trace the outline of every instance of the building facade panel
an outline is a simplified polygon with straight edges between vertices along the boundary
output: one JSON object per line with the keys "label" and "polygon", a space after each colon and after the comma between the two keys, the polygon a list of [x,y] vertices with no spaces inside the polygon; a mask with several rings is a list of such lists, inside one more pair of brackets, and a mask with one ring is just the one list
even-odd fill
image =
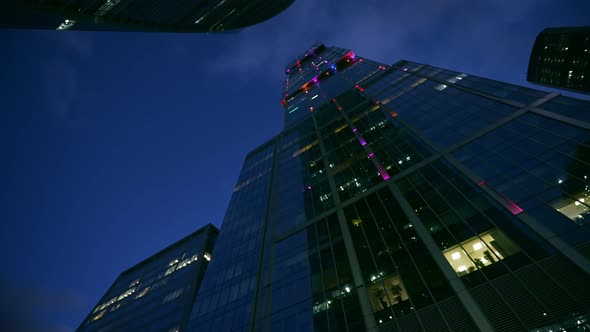
{"label": "building facade panel", "polygon": [[[588,324],[590,281],[587,186],[590,163],[587,159],[588,125],[583,111],[585,102],[454,71],[402,60],[390,66],[365,59],[348,50],[316,44],[286,67],[287,78],[282,103],[285,110],[285,130],[265,145],[268,150],[263,174],[250,182],[252,163],[247,157],[226,216],[216,256],[204,283],[210,291],[200,292],[197,302],[202,303],[192,316],[191,331],[213,330],[258,331],[544,331],[582,328]],[[222,276],[227,267],[213,270],[215,265],[230,266],[240,251],[238,238],[256,228],[252,252],[239,260],[249,264],[250,278],[255,278],[243,300],[229,295],[222,308],[213,300],[215,293],[232,292],[233,283]],[[234,310],[243,310],[237,325],[228,321],[237,319]]]}
{"label": "building facade panel", "polygon": [[206,269],[219,231],[210,224],[179,241],[122,273],[77,330],[81,332],[100,331],[142,331],[167,332],[182,331],[186,323]]}

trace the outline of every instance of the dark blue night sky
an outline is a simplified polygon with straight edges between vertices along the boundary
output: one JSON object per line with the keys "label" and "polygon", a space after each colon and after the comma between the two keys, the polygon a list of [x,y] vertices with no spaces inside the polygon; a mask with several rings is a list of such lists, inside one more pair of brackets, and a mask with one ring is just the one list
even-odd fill
{"label": "dark blue night sky", "polygon": [[282,130],[281,95],[285,65],[317,41],[354,50],[358,55],[391,64],[403,58],[534,88],[525,82],[528,59],[535,37],[544,27],[590,25],[590,2],[561,0],[441,1],[434,0],[378,1],[297,0],[291,8],[273,19],[237,33],[211,34],[164,34],[33,31],[0,31],[3,46],[0,55],[0,151],[2,155],[0,166],[0,251],[3,259],[0,268],[0,309],[13,318],[26,320],[23,331],[73,331],[100,298],[120,272],[209,222],[220,226],[245,154]]}

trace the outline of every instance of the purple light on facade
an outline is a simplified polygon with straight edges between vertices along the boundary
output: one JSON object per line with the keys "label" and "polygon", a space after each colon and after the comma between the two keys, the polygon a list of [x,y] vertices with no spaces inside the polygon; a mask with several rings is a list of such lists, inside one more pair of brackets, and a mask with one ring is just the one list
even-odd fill
{"label": "purple light on facade", "polygon": [[353,59],[356,57],[355,53],[351,51],[350,53],[350,57],[348,58]]}
{"label": "purple light on facade", "polygon": [[352,131],[356,133],[357,132],[357,128],[353,128]]}
{"label": "purple light on facade", "polygon": [[319,82],[318,81],[318,77],[317,76],[315,77],[311,80],[315,83]]}
{"label": "purple light on facade", "polygon": [[307,186],[307,189],[310,190],[313,188],[311,186]]}
{"label": "purple light on facade", "polygon": [[359,141],[362,146],[365,146],[367,144],[365,140],[363,139],[365,138],[359,137]]}
{"label": "purple light on facade", "polygon": [[389,174],[385,171],[381,172],[380,172],[382,177],[384,181],[390,178]]}
{"label": "purple light on facade", "polygon": [[372,151],[369,155],[370,158],[373,158],[374,157],[374,153]]}

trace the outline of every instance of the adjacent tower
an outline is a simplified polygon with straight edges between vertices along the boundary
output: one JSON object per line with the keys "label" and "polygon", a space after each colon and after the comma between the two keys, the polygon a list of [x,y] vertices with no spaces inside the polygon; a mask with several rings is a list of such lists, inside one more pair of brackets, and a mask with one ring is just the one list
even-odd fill
{"label": "adjacent tower", "polygon": [[70,1],[62,0],[6,0],[0,12],[0,27],[9,28],[44,29],[56,30],[123,31],[166,32],[216,32],[239,29],[265,21],[275,16],[290,6],[295,0],[253,0],[249,1],[237,0],[77,0]]}
{"label": "adjacent tower", "polygon": [[542,31],[536,39],[531,53],[527,76],[528,81],[534,83],[573,91],[583,93],[590,94],[590,27],[570,27],[566,28],[549,28]]}
{"label": "adjacent tower", "polygon": [[590,195],[590,102],[403,60],[390,66],[366,59],[349,50],[317,44],[286,66],[287,79],[282,99],[285,117],[285,131],[248,153],[226,213],[212,263],[204,279],[190,317],[188,331],[545,331],[589,329],[590,287]]}
{"label": "adjacent tower", "polygon": [[209,224],[132,267],[121,274],[76,331],[80,332],[101,331],[174,332],[185,331],[185,326],[204,275],[219,231],[214,225]]}

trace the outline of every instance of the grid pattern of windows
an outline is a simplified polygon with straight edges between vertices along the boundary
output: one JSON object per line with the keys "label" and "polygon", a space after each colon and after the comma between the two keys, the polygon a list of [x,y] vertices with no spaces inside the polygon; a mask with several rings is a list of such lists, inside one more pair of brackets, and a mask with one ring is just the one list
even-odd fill
{"label": "grid pattern of windows", "polygon": [[144,331],[165,332],[185,324],[192,307],[194,295],[198,290],[208,262],[203,256],[212,250],[218,231],[213,226],[209,225],[181,240],[121,274],[95,308],[77,330],[81,332],[86,331]]}
{"label": "grid pattern of windows", "polygon": [[275,145],[273,140],[248,155],[241,172],[222,225],[221,233],[214,252],[214,256],[202,284],[201,289],[197,297],[188,327],[188,331],[236,331],[247,330],[250,322],[252,311],[252,303],[256,289],[258,268],[266,217],[266,207],[268,202]]}
{"label": "grid pattern of windows", "polygon": [[[486,330],[513,331],[570,328],[588,321],[583,311],[590,305],[590,278],[579,257],[567,254],[588,247],[587,216],[590,212],[588,181],[588,131],[574,109],[585,103],[530,89],[403,60],[389,67],[357,56],[345,49],[327,48],[321,52],[310,51],[287,67],[288,80],[285,89],[285,131],[247,157],[230,203],[214,260],[193,314],[192,331],[209,330],[252,331],[466,331]],[[558,246],[547,235],[546,228],[565,243]],[[335,63],[339,70],[326,71]]]}
{"label": "grid pattern of windows", "polygon": [[590,162],[588,155],[590,132],[564,123],[535,114],[528,113],[516,119],[463,147],[453,154],[456,158],[483,178],[487,184],[513,201],[530,214],[536,217],[550,229],[574,245],[588,240],[589,190]]}
{"label": "grid pattern of windows", "polygon": [[[104,30],[200,32],[212,32],[241,28],[262,22],[276,15],[290,6],[295,0],[271,0],[253,1],[245,6],[242,1],[234,0],[177,0],[173,1],[157,0],[53,0],[49,1],[10,1],[4,6],[0,21],[0,26],[12,28],[37,28],[57,30]],[[62,23],[56,23],[65,17],[70,18]]]}

